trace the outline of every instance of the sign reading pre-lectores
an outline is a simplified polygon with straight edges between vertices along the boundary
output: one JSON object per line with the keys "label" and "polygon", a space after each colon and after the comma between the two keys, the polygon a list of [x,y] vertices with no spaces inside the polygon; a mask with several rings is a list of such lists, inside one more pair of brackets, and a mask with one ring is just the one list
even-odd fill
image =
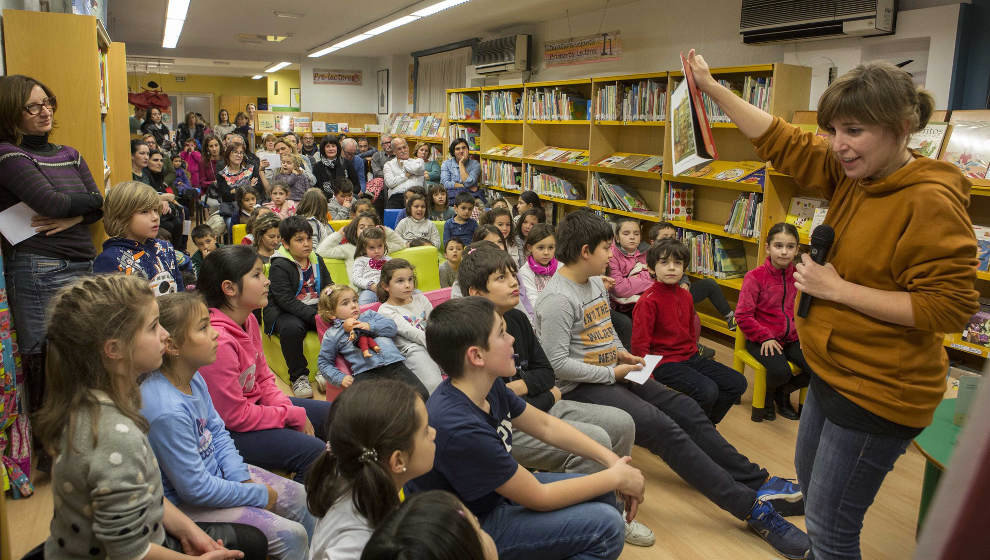
{"label": "sign reading pre-lectores", "polygon": [[358,86],[362,85],[362,70],[343,70],[313,69],[313,84],[344,85],[353,85]]}

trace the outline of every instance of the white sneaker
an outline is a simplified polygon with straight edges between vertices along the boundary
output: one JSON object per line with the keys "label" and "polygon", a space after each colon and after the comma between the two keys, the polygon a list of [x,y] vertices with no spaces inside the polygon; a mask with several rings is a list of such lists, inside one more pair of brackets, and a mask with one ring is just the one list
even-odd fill
{"label": "white sneaker", "polygon": [[655,535],[648,527],[641,523],[635,520],[625,524],[625,542],[632,545],[644,547],[652,546],[655,542]]}
{"label": "white sneaker", "polygon": [[300,398],[313,398],[313,393],[312,388],[307,377],[303,376],[294,381],[292,385],[292,390],[295,397]]}
{"label": "white sneaker", "polygon": [[317,391],[322,394],[326,394],[326,388],[327,380],[323,375],[317,374],[315,377]]}

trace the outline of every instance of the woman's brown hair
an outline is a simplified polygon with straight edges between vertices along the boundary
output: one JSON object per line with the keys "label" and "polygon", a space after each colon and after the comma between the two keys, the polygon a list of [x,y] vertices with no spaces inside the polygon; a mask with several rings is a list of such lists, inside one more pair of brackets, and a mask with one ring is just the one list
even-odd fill
{"label": "woman's brown hair", "polygon": [[320,189],[310,188],[303,195],[297,207],[296,214],[307,218],[311,217],[323,224],[327,224],[328,206],[328,202],[326,197]]}
{"label": "woman's brown hair", "polygon": [[124,348],[133,348],[132,341],[146,318],[146,311],[156,299],[145,278],[117,274],[84,277],[59,290],[52,300],[47,328],[46,389],[43,407],[37,412],[33,423],[37,437],[53,455],[64,431],[68,428],[68,440],[72,441],[76,411],[88,407],[92,421],[92,438],[96,445],[99,406],[92,390],[103,391],[113,402],[120,412],[147,433],[148,423],[140,413],[141,401],[136,375],[114,375],[107,367],[104,345],[109,340],[119,340]]}
{"label": "woman's brown hair", "polygon": [[[223,152],[223,158],[225,165],[230,165],[230,157],[232,153],[236,150],[240,150],[241,152],[246,154],[246,149],[237,143],[232,143],[226,147]],[[246,167],[246,160],[242,160],[241,165],[242,168]]]}
{"label": "woman's brown hair", "polygon": [[927,124],[934,110],[934,98],[928,91],[918,88],[906,71],[887,62],[871,62],[858,66],[841,76],[826,89],[819,100],[817,116],[818,126],[824,130],[833,131],[832,124],[836,119],[852,119],[864,124],[874,124],[889,130],[900,138],[923,129]]}
{"label": "woman's brown hair", "polygon": [[[22,75],[0,76],[0,142],[9,142],[15,145],[19,145],[25,132],[20,129],[20,124],[33,88],[38,85],[50,99],[54,97],[53,92],[46,86],[40,82],[30,77]],[[54,119],[54,108],[52,110]]]}

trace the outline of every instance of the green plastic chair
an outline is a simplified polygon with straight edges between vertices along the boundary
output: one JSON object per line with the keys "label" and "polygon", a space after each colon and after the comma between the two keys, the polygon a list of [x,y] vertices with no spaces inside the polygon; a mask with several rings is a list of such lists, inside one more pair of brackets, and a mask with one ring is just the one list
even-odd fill
{"label": "green plastic chair", "polygon": [[431,245],[403,249],[391,254],[392,259],[402,258],[410,262],[416,270],[416,284],[418,289],[424,292],[440,289],[439,272],[439,251]]}

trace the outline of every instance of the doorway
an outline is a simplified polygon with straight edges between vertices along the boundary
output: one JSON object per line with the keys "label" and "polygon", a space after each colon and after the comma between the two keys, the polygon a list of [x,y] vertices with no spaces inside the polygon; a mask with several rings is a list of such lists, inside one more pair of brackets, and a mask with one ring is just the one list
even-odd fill
{"label": "doorway", "polygon": [[178,93],[168,95],[171,102],[171,123],[166,123],[172,129],[183,122],[186,113],[191,111],[203,115],[204,120],[212,125],[216,116],[213,110],[213,94],[188,93]]}

